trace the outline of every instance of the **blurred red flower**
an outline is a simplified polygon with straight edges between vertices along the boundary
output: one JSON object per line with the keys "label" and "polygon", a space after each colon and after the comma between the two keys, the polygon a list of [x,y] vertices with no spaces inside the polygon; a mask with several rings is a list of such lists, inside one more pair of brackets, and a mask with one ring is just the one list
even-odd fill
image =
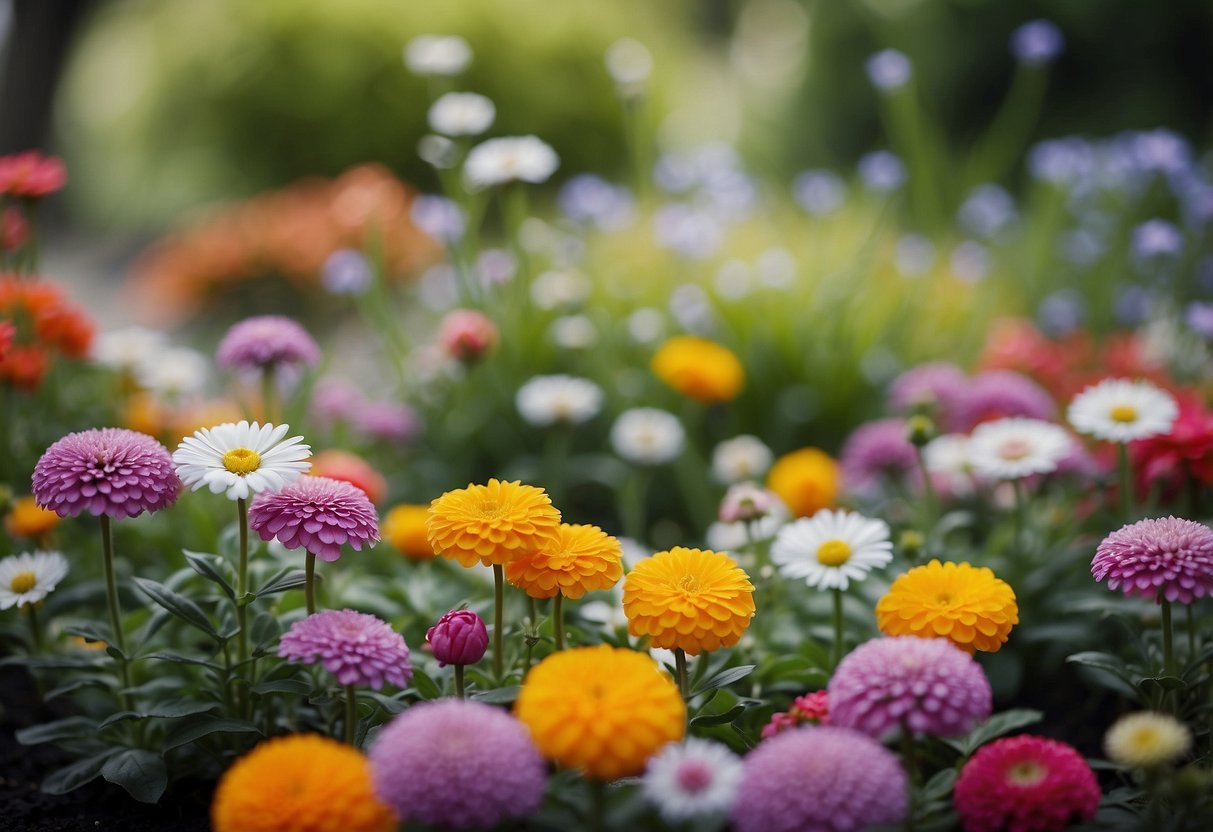
{"label": "blurred red flower", "polygon": [[40,198],[60,190],[67,183],[67,173],[65,165],[59,157],[44,156],[35,149],[12,155],[0,157],[0,193],[21,198]]}

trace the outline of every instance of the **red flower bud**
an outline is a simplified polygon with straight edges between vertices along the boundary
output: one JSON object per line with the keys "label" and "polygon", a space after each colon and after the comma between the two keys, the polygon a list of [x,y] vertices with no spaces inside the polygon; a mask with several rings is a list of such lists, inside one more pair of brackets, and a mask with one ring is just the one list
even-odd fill
{"label": "red flower bud", "polygon": [[486,625],[479,615],[469,610],[452,610],[441,617],[434,627],[428,630],[426,638],[432,649],[433,654],[441,667],[447,664],[466,665],[477,663],[484,655],[488,644],[488,637]]}

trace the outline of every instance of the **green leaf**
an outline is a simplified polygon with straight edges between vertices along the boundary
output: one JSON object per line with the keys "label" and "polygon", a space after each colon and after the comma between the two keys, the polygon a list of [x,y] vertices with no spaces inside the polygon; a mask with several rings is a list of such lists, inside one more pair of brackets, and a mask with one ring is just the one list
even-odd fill
{"label": "green leaf", "polygon": [[710,726],[723,725],[731,722],[745,712],[747,704],[743,702],[735,705],[722,713],[712,714],[702,714],[691,719],[690,723],[690,727]]}
{"label": "green leaf", "polygon": [[109,676],[83,676],[74,679],[52,689],[45,694],[44,699],[49,700],[88,687],[98,687],[109,688],[115,684],[114,678]]}
{"label": "green leaf", "polygon": [[154,601],[165,609],[218,641],[221,640],[206,614],[191,600],[159,583],[145,578],[135,577],[133,579],[137,586]]}
{"label": "green leaf", "polygon": [[76,762],[53,772],[43,780],[41,789],[44,793],[56,795],[67,793],[88,783],[100,776],[105,763],[121,750],[110,748],[100,753]]}
{"label": "green leaf", "polygon": [[514,702],[517,698],[521,689],[520,686],[510,686],[476,693],[472,695],[472,699],[489,704],[506,704]]}
{"label": "green leaf", "polygon": [[1017,729],[1039,722],[1043,715],[1040,711],[1028,709],[1012,709],[994,715],[965,736],[957,739],[945,739],[944,742],[959,752],[966,758],[987,742]]}
{"label": "green leaf", "polygon": [[1183,679],[1173,676],[1164,675],[1160,676],[1143,677],[1136,684],[1143,693],[1150,692],[1155,692],[1160,690],[1166,692],[1185,689],[1188,685]]}
{"label": "green leaf", "polygon": [[262,682],[252,687],[252,691],[257,694],[282,693],[301,695],[306,695],[312,691],[311,685],[298,679],[281,679]]}
{"label": "green leaf", "polygon": [[[299,570],[291,572],[280,573],[253,594],[258,597],[303,587],[306,582],[306,572]],[[320,581],[320,575],[316,575],[316,582]]]}
{"label": "green leaf", "polygon": [[97,721],[83,716],[73,716],[51,722],[32,726],[28,728],[17,730],[15,734],[17,741],[23,745],[31,745],[62,740],[96,736],[99,726]]}
{"label": "green leaf", "polygon": [[112,715],[100,723],[99,728],[103,728],[120,721],[132,719],[161,718],[179,718],[213,711],[219,707],[218,703],[198,700],[180,699],[157,704],[141,712],[127,711],[121,711]]}
{"label": "green leaf", "polygon": [[1115,676],[1127,682],[1132,683],[1133,677],[1126,665],[1119,657],[1111,654],[1094,651],[1087,651],[1068,656],[1066,661],[1110,673]]}
{"label": "green leaf", "polygon": [[111,636],[108,630],[97,629],[93,627],[85,625],[70,625],[64,627],[63,631],[69,635],[79,636],[90,642],[108,642]]}
{"label": "green leaf", "polygon": [[96,669],[103,666],[103,661],[99,658],[90,657],[52,656],[15,656],[0,659],[0,667],[7,666],[21,666],[33,669]]}
{"label": "green leaf", "polygon": [[126,749],[105,762],[101,770],[101,775],[108,781],[122,787],[136,800],[146,803],[154,803],[158,801],[167,786],[167,771],[162,757],[158,754],[142,749]]}
{"label": "green leaf", "polygon": [[218,585],[230,599],[235,600],[235,592],[229,581],[219,572],[215,564],[218,559],[216,555],[200,553],[187,550],[182,551],[191,568],[200,575]]}
{"label": "green leaf", "polygon": [[[441,696],[441,691],[438,685],[429,675],[422,671],[418,670],[414,670],[412,681],[412,687],[416,689],[418,693],[422,698],[427,700],[436,699]],[[501,702],[513,701],[516,696],[518,688],[514,687],[514,696]]]}
{"label": "green leaf", "polygon": [[744,665],[723,670],[715,675],[693,692],[691,696],[696,696],[710,690],[727,686],[748,676],[754,671],[756,665]]}
{"label": "green leaf", "polygon": [[949,768],[939,771],[923,786],[919,797],[920,801],[924,803],[945,798],[953,789],[958,773],[956,769]]}
{"label": "green leaf", "polygon": [[174,663],[200,666],[219,671],[225,670],[222,665],[202,659],[182,655],[170,652],[163,651],[148,655],[148,659],[163,661]]}
{"label": "green leaf", "polygon": [[246,721],[208,715],[202,715],[182,720],[171,729],[160,743],[160,747],[163,752],[194,742],[199,739],[214,733],[261,733],[257,726]]}
{"label": "green leaf", "polygon": [[279,640],[281,633],[281,626],[276,617],[266,612],[261,612],[256,615],[251,628],[251,640],[255,650],[269,652],[267,648]]}

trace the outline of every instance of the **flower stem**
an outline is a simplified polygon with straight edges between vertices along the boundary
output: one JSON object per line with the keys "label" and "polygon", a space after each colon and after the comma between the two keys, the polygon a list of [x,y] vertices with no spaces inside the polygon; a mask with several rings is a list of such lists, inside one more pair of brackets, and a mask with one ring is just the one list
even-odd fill
{"label": "flower stem", "polygon": [[44,652],[44,642],[41,627],[37,615],[38,602],[26,605],[32,642],[32,645],[36,652]]}
{"label": "flower stem", "polygon": [[686,655],[683,649],[676,647],[674,651],[678,684],[681,695],[685,699],[689,698],[690,693],[690,689],[687,668],[687,660]]}
{"label": "flower stem", "polygon": [[565,649],[564,619],[563,614],[563,595],[558,593],[554,598],[553,607],[553,621],[556,649],[561,650]]}
{"label": "flower stem", "polygon": [[841,661],[844,647],[843,593],[841,589],[835,588],[833,592],[833,611],[834,639],[832,665],[836,668]]}
{"label": "flower stem", "polygon": [[918,788],[918,777],[914,738],[913,734],[903,722],[900,733],[902,757],[902,763],[907,775],[909,796],[907,813],[903,829],[912,832],[915,828],[915,817]]}
{"label": "flower stem", "polygon": [[606,828],[606,786],[603,781],[596,779],[588,779],[588,786],[590,793],[590,808],[588,828],[593,832],[603,832]]}
{"label": "flower stem", "polygon": [[502,644],[504,593],[504,570],[502,564],[493,564],[494,580],[494,618],[493,641],[493,654],[492,667],[494,679],[499,684],[504,681],[503,676],[503,665]]}
{"label": "flower stem", "polygon": [[278,420],[277,407],[277,397],[275,387],[274,365],[270,364],[263,368],[261,376],[261,386],[263,413],[262,421],[276,424]]}
{"label": "flower stem", "polygon": [[353,746],[356,745],[356,737],[358,721],[356,693],[354,684],[345,685],[345,739],[346,743]]}
{"label": "flower stem", "polygon": [[316,612],[315,593],[315,563],[316,557],[314,553],[309,551],[306,553],[305,568],[305,587],[306,609],[309,616]]}
{"label": "flower stem", "polygon": [[465,698],[466,694],[465,685],[465,666],[461,664],[454,664],[454,678],[456,694],[460,699]]}
{"label": "flower stem", "polygon": [[1125,523],[1129,523],[1133,515],[1133,501],[1132,482],[1127,443],[1118,443],[1117,450],[1121,505],[1122,516]]}
{"label": "flower stem", "polygon": [[922,476],[923,486],[923,506],[924,510],[923,527],[924,538],[928,539],[935,525],[938,514],[938,501],[929,470],[926,465],[923,448],[915,443],[915,452],[918,465]]}
{"label": "flower stem", "polygon": [[1196,628],[1192,606],[1192,604],[1186,604],[1187,633],[1188,639],[1188,662],[1193,661],[1197,653],[1197,645]]}
{"label": "flower stem", "polygon": [[100,520],[103,548],[103,561],[106,584],[106,596],[113,641],[120,654],[118,661],[124,693],[120,694],[125,710],[133,710],[133,700],[127,691],[131,686],[124,635],[121,622],[121,615],[114,571],[114,551],[111,521],[109,515],[101,514]]}
{"label": "flower stem", "polygon": [[1160,600],[1161,606],[1161,622],[1163,643],[1164,673],[1168,676],[1175,676],[1173,641],[1173,632],[1171,602],[1163,596]]}
{"label": "flower stem", "polygon": [[[239,536],[239,562],[237,576],[236,611],[238,628],[236,658],[239,675],[244,673],[243,665],[248,660],[248,640],[247,605],[245,597],[248,591],[248,564],[249,556],[248,519],[248,504],[246,499],[240,497],[237,501]],[[242,704],[242,711],[247,715],[251,702],[250,692],[242,687],[240,693]]]}
{"label": "flower stem", "polygon": [[1026,540],[1028,499],[1022,479],[1013,479],[1012,483],[1015,500],[1015,525],[1014,544],[1018,551],[1014,554],[1017,558],[1026,556],[1027,544]]}

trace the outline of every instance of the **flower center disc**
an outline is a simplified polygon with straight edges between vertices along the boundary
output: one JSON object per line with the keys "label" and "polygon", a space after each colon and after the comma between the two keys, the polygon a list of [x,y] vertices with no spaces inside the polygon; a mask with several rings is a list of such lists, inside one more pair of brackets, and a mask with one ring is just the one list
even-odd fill
{"label": "flower center disc", "polygon": [[686,575],[681,578],[678,583],[678,588],[683,591],[689,594],[696,594],[699,588],[699,582],[693,575]]}
{"label": "flower center disc", "polygon": [[852,554],[852,549],[845,541],[834,539],[825,542],[818,547],[816,554],[819,564],[826,566],[839,566],[848,561]]}
{"label": "flower center disc", "polygon": [[678,768],[676,775],[676,779],[682,790],[690,794],[697,794],[703,791],[711,784],[712,774],[706,765],[697,761],[688,761]]}
{"label": "flower center disc", "polygon": [[1001,458],[1011,461],[1015,461],[1020,460],[1028,456],[1031,450],[1031,445],[1023,439],[1016,438],[1005,441],[999,448],[999,454]]}
{"label": "flower center disc", "polygon": [[224,453],[223,462],[224,467],[230,472],[237,475],[245,475],[257,471],[261,460],[259,453],[251,449],[240,447]]}
{"label": "flower center disc", "polygon": [[1131,423],[1137,421],[1138,417],[1136,409],[1129,405],[1117,405],[1111,409],[1109,414],[1111,419],[1115,422],[1125,424]]}
{"label": "flower center disc", "polygon": [[21,594],[28,592],[36,586],[37,581],[35,573],[31,571],[23,571],[18,573],[12,578],[11,585],[11,589],[14,593]]}
{"label": "flower center disc", "polygon": [[1007,782],[1013,785],[1022,786],[1034,786],[1044,780],[1048,773],[1047,769],[1036,761],[1025,761],[1016,764],[1007,771]]}

